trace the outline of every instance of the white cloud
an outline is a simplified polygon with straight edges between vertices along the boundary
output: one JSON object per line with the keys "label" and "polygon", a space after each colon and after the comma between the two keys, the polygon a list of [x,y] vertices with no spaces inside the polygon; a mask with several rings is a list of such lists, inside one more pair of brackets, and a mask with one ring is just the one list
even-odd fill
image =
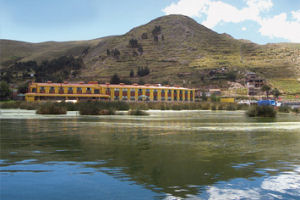
{"label": "white cloud", "polygon": [[300,190],[299,192],[300,184],[300,169],[299,167],[294,170],[297,172],[287,172],[278,176],[268,178],[262,182],[261,188],[265,190],[269,190],[277,192],[284,194],[294,195],[296,196],[300,195]]}
{"label": "white cloud", "polygon": [[179,2],[175,3],[173,3],[162,10],[167,14],[181,14],[192,17],[201,17],[202,13],[205,13],[207,8],[207,7],[211,1],[212,0],[180,0]]}
{"label": "white cloud", "polygon": [[295,19],[300,22],[300,9],[297,11],[293,11],[291,12],[294,19]]}
{"label": "white cloud", "polygon": [[241,29],[242,31],[246,31],[248,29],[246,27],[242,27]]}
{"label": "white cloud", "polygon": [[228,23],[238,23],[243,22],[249,20],[257,22],[260,26],[259,32],[263,35],[272,38],[277,37],[286,39],[292,42],[300,42],[299,32],[300,30],[300,10],[291,12],[294,20],[287,20],[287,14],[283,13],[279,15],[267,18],[261,17],[261,14],[270,10],[273,6],[272,0],[244,0],[247,6],[240,9],[230,4],[223,2],[219,0],[180,0],[176,3],[173,3],[162,10],[167,14],[181,14],[186,15],[192,17],[202,17],[206,18],[202,22],[202,24],[209,28],[212,28],[223,22]]}
{"label": "white cloud", "polygon": [[181,14],[186,15],[192,17],[200,17],[206,14],[207,18],[202,22],[206,27],[212,28],[221,22],[231,22],[236,23],[241,22],[247,20],[258,20],[260,12],[270,9],[273,5],[271,0],[246,0],[247,7],[240,10],[232,5],[225,3],[221,1],[205,0],[180,0],[176,3],[173,3],[162,10],[167,14]]}
{"label": "white cloud", "polygon": [[209,199],[214,200],[234,199],[261,199],[260,196],[259,191],[258,193],[257,189],[247,189],[245,190],[229,188],[231,189],[223,189],[212,186],[207,190],[207,191],[209,195]]}
{"label": "white cloud", "polygon": [[291,21],[287,20],[287,16],[286,13],[282,13],[282,14],[274,16],[275,17],[260,20],[259,24],[261,25],[259,31],[262,35],[267,36],[273,38],[275,37],[284,38],[290,41],[295,42],[300,42],[300,21]]}

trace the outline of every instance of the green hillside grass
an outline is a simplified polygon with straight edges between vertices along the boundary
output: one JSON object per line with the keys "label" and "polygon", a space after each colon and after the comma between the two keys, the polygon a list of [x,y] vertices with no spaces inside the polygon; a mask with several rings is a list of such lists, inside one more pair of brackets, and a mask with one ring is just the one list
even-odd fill
{"label": "green hillside grass", "polygon": [[[16,61],[22,61],[35,60],[39,62],[43,60],[48,60],[65,55],[71,55],[75,57],[79,57],[83,59],[85,66],[77,77],[70,78],[71,81],[84,80],[99,80],[106,83],[114,73],[118,73],[122,77],[130,80],[134,82],[142,81],[152,83],[162,83],[177,84],[194,87],[205,86],[226,87],[226,80],[211,80],[207,75],[210,70],[224,68],[238,72],[241,76],[248,71],[253,71],[266,78],[269,83],[287,93],[300,93],[297,80],[300,76],[300,44],[284,43],[276,44],[258,45],[249,41],[243,40],[237,40],[226,34],[219,34],[199,24],[191,18],[180,15],[170,15],[158,18],[144,25],[134,28],[124,35],[107,37],[86,41],[29,43],[5,40],[0,40],[1,54],[0,59],[1,69],[9,68]],[[146,76],[130,78],[129,73],[131,69],[137,72],[137,68],[146,66],[150,68],[150,74]],[[136,39],[143,49],[143,54],[139,53],[137,48],[131,48],[129,44],[130,39]],[[117,48],[120,52],[120,57],[107,56],[107,49],[112,50]],[[157,35],[158,41],[154,41],[152,32],[156,26],[160,26],[161,30]],[[142,34],[147,34],[148,39],[142,39]],[[206,77],[202,81],[200,77]]]}

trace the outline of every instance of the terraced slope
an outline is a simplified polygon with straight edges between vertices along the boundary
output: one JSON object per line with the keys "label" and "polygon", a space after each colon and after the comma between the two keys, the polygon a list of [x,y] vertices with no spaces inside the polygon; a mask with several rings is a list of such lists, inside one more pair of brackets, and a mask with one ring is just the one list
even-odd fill
{"label": "terraced slope", "polygon": [[[7,69],[15,62],[34,60],[39,61],[56,58],[65,55],[71,55],[82,58],[85,65],[77,77],[70,77],[70,80],[99,80],[103,82],[107,81],[116,72],[123,78],[128,79],[132,82],[145,81],[143,82],[178,84],[187,86],[228,87],[226,74],[234,71],[237,75],[237,81],[242,83],[244,75],[247,71],[253,71],[266,78],[269,83],[287,93],[300,93],[300,84],[298,80],[300,76],[300,44],[287,43],[260,45],[244,40],[237,40],[226,34],[219,34],[199,24],[191,18],[180,15],[170,15],[155,19],[147,24],[134,28],[124,35],[107,37],[88,41],[60,42],[30,43],[4,40],[0,40],[1,54],[0,62],[2,70]],[[150,74],[143,77],[129,77],[130,70],[137,72],[138,67],[146,67],[150,68]],[[222,75],[213,73],[221,70]],[[134,42],[130,43],[131,38]]]}

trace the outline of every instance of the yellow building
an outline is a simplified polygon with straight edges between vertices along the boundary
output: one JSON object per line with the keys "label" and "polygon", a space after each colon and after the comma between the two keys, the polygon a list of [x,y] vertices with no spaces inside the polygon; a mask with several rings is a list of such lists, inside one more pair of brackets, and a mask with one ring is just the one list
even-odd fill
{"label": "yellow building", "polygon": [[235,101],[235,99],[231,97],[221,97],[220,100],[221,103],[234,103]]}
{"label": "yellow building", "polygon": [[54,83],[48,82],[46,83],[31,83],[29,86],[29,92],[25,95],[26,101],[54,100],[58,101],[61,100],[75,100],[79,101],[84,100],[100,100],[123,101],[168,101],[189,102],[194,101],[195,89],[183,88],[184,87],[175,86],[169,87],[171,86],[152,85],[148,84],[144,85],[132,84],[134,85],[117,84],[119,85],[111,84],[99,84],[96,82],[90,82],[86,84],[82,82],[77,84],[71,83]]}

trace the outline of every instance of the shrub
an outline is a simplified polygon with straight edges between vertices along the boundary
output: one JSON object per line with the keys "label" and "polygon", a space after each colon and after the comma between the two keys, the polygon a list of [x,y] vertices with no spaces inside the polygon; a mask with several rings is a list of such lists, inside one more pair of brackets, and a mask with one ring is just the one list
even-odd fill
{"label": "shrub", "polygon": [[292,111],[296,113],[296,114],[300,113],[300,108],[293,108]]}
{"label": "shrub", "polygon": [[47,102],[48,103],[44,103],[40,105],[36,112],[38,114],[66,114],[67,111],[66,108],[61,106],[57,103],[53,103]]}
{"label": "shrub", "polygon": [[219,110],[224,110],[225,108],[223,104],[219,104],[218,109]]}
{"label": "shrub", "polygon": [[131,110],[127,113],[130,115],[150,115],[148,113],[139,109],[135,109],[137,110]]}
{"label": "shrub", "polygon": [[38,108],[39,107],[39,103],[35,102],[16,101],[11,101],[9,102],[5,102],[0,104],[0,107],[3,109],[15,109],[13,108],[17,109],[17,108],[30,110],[34,110]]}
{"label": "shrub", "polygon": [[237,110],[248,110],[249,106],[246,104],[237,104]]}
{"label": "shrub", "polygon": [[285,105],[284,106],[280,106],[278,110],[280,112],[289,113],[290,111],[290,107]]}
{"label": "shrub", "polygon": [[271,106],[261,106],[253,105],[255,106],[250,106],[247,112],[246,111],[247,116],[252,117],[274,117],[276,116],[276,112],[274,108]]}
{"label": "shrub", "polygon": [[216,105],[214,103],[211,107],[211,110],[216,110]]}
{"label": "shrub", "polygon": [[99,114],[102,115],[114,115],[115,114],[115,110],[111,109],[102,109],[104,110],[100,110]]}
{"label": "shrub", "polygon": [[39,108],[39,104],[38,103],[30,102],[22,102],[19,104],[19,108],[22,109],[31,110],[35,110]]}
{"label": "shrub", "polygon": [[99,115],[100,111],[100,107],[95,104],[96,103],[92,103],[86,102],[88,103],[80,103],[79,106],[79,110],[78,108],[80,115]]}
{"label": "shrub", "polygon": [[204,110],[209,110],[210,108],[210,104],[208,103],[202,103],[201,105],[201,109]]}
{"label": "shrub", "polygon": [[237,106],[235,104],[231,103],[227,105],[225,109],[229,111],[233,111],[237,110]]}
{"label": "shrub", "polygon": [[12,101],[8,101],[10,102],[4,102],[0,104],[0,108],[4,109],[8,109],[19,108],[20,102]]}

